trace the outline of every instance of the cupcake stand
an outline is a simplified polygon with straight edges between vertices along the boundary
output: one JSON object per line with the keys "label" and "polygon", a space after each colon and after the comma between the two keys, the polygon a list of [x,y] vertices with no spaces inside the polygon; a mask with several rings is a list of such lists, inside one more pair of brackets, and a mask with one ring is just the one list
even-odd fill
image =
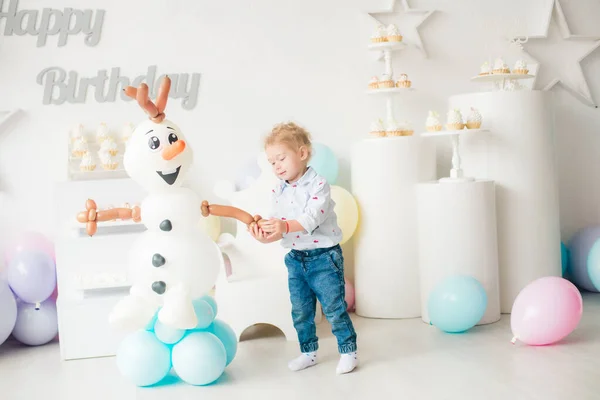
{"label": "cupcake stand", "polygon": [[466,174],[476,174],[483,179],[493,179],[496,183],[501,309],[502,313],[510,313],[515,298],[525,285],[538,278],[551,275],[561,276],[560,232],[558,194],[554,148],[554,124],[552,100],[552,92],[521,90],[464,94],[451,97],[449,101],[451,108],[467,108],[475,103],[484,117],[484,122],[494,128],[488,133],[480,135],[463,135],[461,142],[461,152],[464,157],[461,167]]}
{"label": "cupcake stand", "polygon": [[486,290],[488,301],[487,310],[479,324],[491,323],[500,320],[500,308],[495,193],[495,181],[465,176],[461,167],[461,159],[459,149],[459,136],[484,136],[490,133],[487,129],[465,129],[453,131],[428,132],[420,135],[425,138],[451,138],[453,146],[452,168],[449,177],[434,181],[417,184],[417,233],[419,272],[420,277],[421,315],[423,321],[429,323],[427,304],[430,293],[440,281],[451,275],[468,275],[477,279]]}
{"label": "cupcake stand", "polygon": [[[434,142],[417,136],[400,136],[396,137],[374,138],[361,140],[354,146],[351,165],[352,191],[361,211],[361,222],[353,239],[355,263],[355,302],[357,315],[374,318],[410,318],[419,317],[421,313],[420,302],[416,232],[417,228],[415,188],[416,183],[436,179],[436,151]],[[387,120],[394,120],[393,101],[396,96],[409,93],[413,88],[396,87],[387,89],[370,89],[367,94],[386,97]],[[391,53],[405,48],[402,43],[389,42],[369,45],[369,50],[381,52],[386,74],[393,75]]]}

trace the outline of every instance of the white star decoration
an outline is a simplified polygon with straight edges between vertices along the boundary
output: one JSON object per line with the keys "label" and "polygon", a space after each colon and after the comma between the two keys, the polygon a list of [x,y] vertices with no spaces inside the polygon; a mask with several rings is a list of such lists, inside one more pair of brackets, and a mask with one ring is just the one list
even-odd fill
{"label": "white star decoration", "polygon": [[573,35],[569,28],[564,14],[558,0],[555,0],[549,9],[548,21],[545,35],[537,37],[530,37],[525,46],[525,52],[531,56],[531,52],[538,59],[543,58],[533,49],[538,48],[548,51],[549,47],[546,43],[532,46],[532,41],[542,39],[552,44],[553,62],[549,62],[539,65],[534,85],[538,85],[544,90],[549,90],[559,84],[579,100],[588,105],[598,107],[592,95],[581,65],[582,61],[600,46],[600,37],[577,35]]}
{"label": "white star decoration", "polygon": [[[403,37],[403,42],[413,45],[422,52],[425,57],[428,57],[418,31],[419,27],[424,23],[427,18],[433,14],[436,10],[425,10],[411,9],[407,0],[390,0],[389,6],[382,10],[368,12],[369,16],[373,18],[378,23],[387,26],[392,23],[396,25],[400,33]],[[398,1],[401,5],[401,11],[396,10]]]}

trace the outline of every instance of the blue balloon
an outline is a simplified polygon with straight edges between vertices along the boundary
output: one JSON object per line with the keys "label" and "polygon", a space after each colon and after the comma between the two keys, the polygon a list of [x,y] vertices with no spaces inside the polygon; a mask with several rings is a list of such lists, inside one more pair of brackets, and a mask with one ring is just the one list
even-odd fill
{"label": "blue balloon", "polygon": [[562,275],[563,277],[567,275],[569,258],[569,251],[565,244],[561,242],[561,257]]}
{"label": "blue balloon", "polygon": [[325,178],[330,185],[334,185],[337,179],[339,170],[338,162],[337,158],[333,152],[328,146],[318,143],[313,143],[313,150],[311,159],[309,164],[317,173]]}
{"label": "blue balloon", "polygon": [[157,321],[154,328],[154,332],[157,338],[162,342],[166,344],[171,345],[176,343],[180,341],[184,336],[186,332],[185,330],[170,327],[161,323],[160,321]]}
{"label": "blue balloon", "polygon": [[158,312],[156,312],[151,320],[145,328],[145,330],[152,332],[154,332],[155,326],[158,320]]}
{"label": "blue balloon", "polygon": [[17,305],[13,294],[8,284],[4,281],[0,279],[0,345],[9,337],[14,328],[17,317]]}
{"label": "blue balloon", "polygon": [[600,292],[600,241],[596,241],[590,250],[588,257],[587,267],[589,278],[596,289]]}
{"label": "blue balloon", "polygon": [[474,278],[470,276],[456,275],[447,278],[443,280],[434,288],[429,297],[428,306],[429,317],[432,325],[436,326],[443,331],[450,333],[457,333],[466,331],[476,325],[481,319],[485,313],[487,305],[487,295],[482,285]]}
{"label": "blue balloon", "polygon": [[205,332],[191,332],[173,347],[172,358],[172,364],[175,371],[182,380],[193,385],[207,385],[217,380],[223,374],[226,364],[227,358],[226,351],[221,340],[211,333]]}
{"label": "blue balloon", "polygon": [[211,307],[215,316],[216,317],[218,313],[218,306],[216,301],[213,297],[209,295],[206,295],[200,298],[201,299],[207,302]]}
{"label": "blue balloon", "polygon": [[198,321],[197,325],[194,329],[204,329],[208,328],[215,318],[215,313],[212,305],[203,298],[199,298],[192,301]]}
{"label": "blue balloon", "polygon": [[600,267],[600,259],[596,253],[598,250],[598,244],[600,237],[600,225],[595,225],[579,230],[572,238],[568,247],[568,254],[569,258],[568,265],[568,276],[571,281],[580,288],[592,292],[600,292],[600,283],[597,278],[595,283],[592,279],[592,276],[596,276],[596,272]]}
{"label": "blue balloon", "polygon": [[207,330],[209,332],[213,334],[218,337],[223,344],[226,351],[227,356],[227,360],[226,365],[229,365],[233,360],[237,352],[238,342],[236,333],[233,330],[228,324],[223,321],[216,319],[212,324]]}
{"label": "blue balloon", "polygon": [[145,330],[140,330],[126,337],[121,343],[117,351],[116,358],[117,366],[122,375],[138,386],[148,386],[153,385],[161,381],[169,372],[171,368],[171,352],[169,347],[157,339],[153,333]]}

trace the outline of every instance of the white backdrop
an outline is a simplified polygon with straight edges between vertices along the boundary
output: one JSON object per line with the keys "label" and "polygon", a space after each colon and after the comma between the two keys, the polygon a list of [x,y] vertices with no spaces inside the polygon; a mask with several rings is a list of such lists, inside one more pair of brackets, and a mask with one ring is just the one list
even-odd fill
{"label": "white backdrop", "polygon": [[[369,77],[384,70],[365,49],[374,24],[362,10],[384,8],[388,1],[346,0],[271,0],[218,2],[201,0],[154,1],[151,8],[142,0],[119,1],[77,2],[77,7],[107,10],[101,40],[95,48],[83,45],[83,35],[70,36],[65,47],[57,47],[57,36],[50,37],[45,47],[37,48],[35,36],[0,36],[0,79],[1,85],[0,109],[19,107],[24,111],[0,132],[0,250],[15,230],[34,229],[51,235],[53,207],[49,197],[55,182],[66,180],[68,128],[78,122],[93,128],[102,121],[119,128],[124,122],[139,122],[144,115],[134,102],[96,103],[91,89],[86,104],[42,105],[42,87],[35,82],[39,71],[55,65],[84,77],[94,77],[98,70],[120,67],[122,75],[132,77],[145,73],[149,65],[158,65],[158,73],[202,73],[197,107],[191,111],[182,109],[180,100],[170,100],[166,115],[179,124],[189,138],[196,157],[191,181],[201,195],[215,201],[212,188],[216,179],[232,179],[241,164],[260,149],[262,137],[274,123],[291,118],[303,124],[313,133],[314,139],[332,147],[341,158],[340,185],[349,188],[349,156],[352,143],[367,134],[371,120],[384,114],[384,105],[364,95]],[[498,21],[519,19],[527,35],[543,35],[549,0],[531,0],[526,7],[521,0],[498,2],[474,0],[424,0],[410,2],[414,8],[440,9],[419,28],[430,58],[424,59],[418,51],[400,52],[394,63],[397,73],[406,72],[417,90],[398,113],[400,118],[410,118],[419,132],[430,108],[445,114],[449,95],[480,90],[468,80],[491,53],[497,53]],[[583,105],[562,89],[557,87],[557,139],[563,240],[567,240],[577,229],[599,221],[600,184],[595,176],[600,164],[600,110]],[[600,36],[595,17],[600,14],[600,3],[594,0],[562,1],[563,9],[574,33]],[[596,51],[582,64],[593,94],[600,102],[600,75],[590,73],[600,70],[600,51]],[[19,9],[64,8],[75,4],[62,0],[20,0]],[[536,44],[536,55],[560,64],[561,55],[542,45]],[[448,156],[442,154],[439,171],[446,172]],[[0,21],[0,34],[6,23]]]}

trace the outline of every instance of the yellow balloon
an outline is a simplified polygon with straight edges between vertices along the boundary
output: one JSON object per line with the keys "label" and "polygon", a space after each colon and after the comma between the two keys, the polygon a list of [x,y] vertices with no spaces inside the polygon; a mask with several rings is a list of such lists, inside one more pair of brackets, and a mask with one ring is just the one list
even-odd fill
{"label": "yellow balloon", "polygon": [[201,217],[199,224],[201,228],[212,240],[216,242],[221,233],[221,222],[220,217],[210,215],[207,217]]}
{"label": "yellow balloon", "polygon": [[343,244],[349,240],[356,230],[358,224],[359,214],[358,206],[355,199],[351,193],[341,187],[332,185],[331,188],[331,198],[336,204],[334,210],[337,215],[338,223],[342,231],[343,235],[342,241],[339,244]]}

